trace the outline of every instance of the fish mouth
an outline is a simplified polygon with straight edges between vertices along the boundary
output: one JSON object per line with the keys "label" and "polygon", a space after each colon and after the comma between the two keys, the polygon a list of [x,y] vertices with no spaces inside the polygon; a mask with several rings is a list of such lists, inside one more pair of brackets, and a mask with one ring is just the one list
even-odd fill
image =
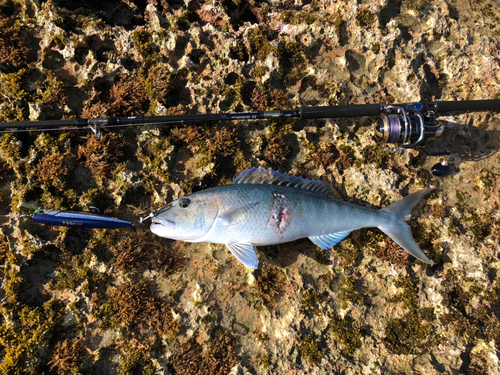
{"label": "fish mouth", "polygon": [[151,220],[151,224],[169,228],[170,229],[175,229],[175,225],[176,225],[175,221],[170,220],[166,219],[161,219],[153,217]]}

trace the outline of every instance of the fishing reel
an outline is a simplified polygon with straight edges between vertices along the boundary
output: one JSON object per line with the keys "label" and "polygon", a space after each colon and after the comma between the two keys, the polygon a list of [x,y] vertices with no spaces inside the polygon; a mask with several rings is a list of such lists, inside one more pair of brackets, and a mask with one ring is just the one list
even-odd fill
{"label": "fishing reel", "polygon": [[433,111],[427,111],[424,115],[417,109],[415,104],[421,103],[413,103],[408,105],[402,106],[387,105],[383,109],[385,112],[375,126],[375,135],[378,142],[383,143],[398,144],[401,146],[393,152],[401,151],[405,149],[413,148],[422,143],[426,137],[435,137],[440,136],[443,132],[443,126],[435,123],[435,115]]}
{"label": "fishing reel", "polygon": [[[374,127],[376,140],[382,144],[398,144],[399,148],[393,150],[393,152],[397,152],[423,145],[424,139],[431,137],[439,137],[443,132],[443,126],[435,123],[435,115],[434,111],[428,111],[422,114],[422,107],[420,103],[412,103],[403,105],[388,105],[382,108],[384,112]],[[452,166],[448,164],[449,152],[426,153],[431,156],[445,156],[444,161],[433,166],[431,172],[436,176],[443,177],[449,174],[452,170]]]}

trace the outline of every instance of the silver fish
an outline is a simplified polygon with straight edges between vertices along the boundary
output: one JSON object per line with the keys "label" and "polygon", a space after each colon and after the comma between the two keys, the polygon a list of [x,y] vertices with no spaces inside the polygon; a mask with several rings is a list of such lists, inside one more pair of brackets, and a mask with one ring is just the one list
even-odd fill
{"label": "silver fish", "polygon": [[155,212],[152,217],[151,231],[162,237],[191,242],[207,242],[225,244],[228,248],[244,265],[257,269],[258,261],[254,246],[264,246],[288,242],[307,237],[315,244],[323,249],[329,249],[347,236],[351,231],[362,228],[377,227],[389,236],[403,248],[416,258],[428,264],[432,263],[412,238],[410,228],[404,221],[409,219],[412,208],[433,189],[424,189],[413,193],[382,209],[376,210],[333,199],[334,189],[322,181],[305,179],[294,175],[290,176],[268,169],[254,168],[243,171],[230,185],[207,189],[176,200]]}

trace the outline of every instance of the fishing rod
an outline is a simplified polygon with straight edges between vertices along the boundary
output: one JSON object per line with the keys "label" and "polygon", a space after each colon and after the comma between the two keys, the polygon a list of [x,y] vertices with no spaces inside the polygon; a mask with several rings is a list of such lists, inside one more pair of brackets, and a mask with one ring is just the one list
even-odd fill
{"label": "fishing rod", "polygon": [[[102,138],[102,131],[114,128],[148,124],[164,124],[187,123],[209,121],[222,121],[263,120],[283,118],[296,118],[306,120],[315,119],[353,117],[380,116],[375,126],[375,137],[378,142],[384,144],[396,144],[400,145],[393,152],[403,151],[421,145],[426,138],[440,136],[444,130],[442,126],[435,122],[437,113],[454,112],[496,110],[500,109],[500,99],[493,100],[475,100],[453,101],[418,102],[399,104],[366,104],[331,106],[303,107],[293,110],[282,110],[204,114],[196,114],[157,116],[138,116],[80,119],[9,122],[0,123],[0,132],[12,132],[90,129],[98,140]],[[443,175],[449,170],[446,158],[442,168],[434,174]],[[449,156],[449,152],[429,154],[435,156],[442,155]]]}
{"label": "fishing rod", "polygon": [[500,109],[500,100],[496,100],[480,100],[421,102],[398,104],[374,104],[304,107],[293,110],[282,110],[204,114],[196,114],[157,116],[137,116],[81,119],[33,121],[7,122],[0,123],[0,132],[40,131],[63,130],[90,129],[99,140],[102,135],[102,131],[107,129],[145,124],[167,124],[212,121],[221,121],[264,120],[281,118],[316,119],[352,117],[377,116],[382,115],[375,127],[376,138],[382,143],[400,143],[400,150],[414,147],[422,142],[427,136],[439,136],[444,129],[434,122],[436,113],[466,111],[480,111]]}

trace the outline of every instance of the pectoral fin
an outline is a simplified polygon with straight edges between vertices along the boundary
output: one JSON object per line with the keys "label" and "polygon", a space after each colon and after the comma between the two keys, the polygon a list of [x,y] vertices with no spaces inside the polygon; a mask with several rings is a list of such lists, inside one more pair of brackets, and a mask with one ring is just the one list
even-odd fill
{"label": "pectoral fin", "polygon": [[225,226],[231,226],[239,223],[243,219],[244,215],[254,207],[258,205],[261,202],[253,202],[246,205],[231,208],[224,213],[220,217],[221,222],[222,221]]}
{"label": "pectoral fin", "polygon": [[315,244],[321,248],[325,250],[327,250],[334,246],[342,240],[352,232],[351,231],[347,231],[343,232],[339,232],[321,236],[308,237]]}
{"label": "pectoral fin", "polygon": [[258,268],[258,261],[254,246],[249,243],[228,243],[226,245],[233,255],[242,263],[246,266],[256,269]]}

